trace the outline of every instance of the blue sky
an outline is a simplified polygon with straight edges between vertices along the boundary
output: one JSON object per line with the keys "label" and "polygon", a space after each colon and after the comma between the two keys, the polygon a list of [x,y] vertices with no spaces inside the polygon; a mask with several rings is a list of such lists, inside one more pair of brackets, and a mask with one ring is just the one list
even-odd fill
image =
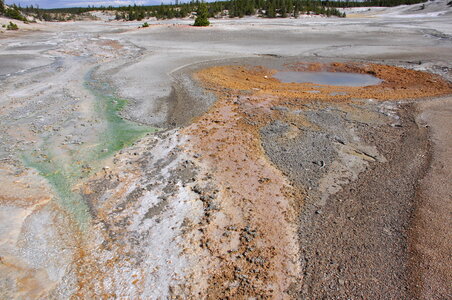
{"label": "blue sky", "polygon": [[89,5],[99,6],[103,5],[104,6],[124,6],[136,4],[139,5],[158,5],[162,2],[166,3],[175,2],[175,0],[135,0],[137,1],[131,0],[6,0],[5,3],[8,4],[19,4],[22,6],[37,5],[41,8],[51,8],[74,7],[85,7]]}

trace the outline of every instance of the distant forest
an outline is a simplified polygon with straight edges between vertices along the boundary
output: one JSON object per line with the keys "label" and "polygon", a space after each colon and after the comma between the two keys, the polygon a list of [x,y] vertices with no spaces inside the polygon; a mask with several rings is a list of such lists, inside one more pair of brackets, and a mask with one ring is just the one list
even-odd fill
{"label": "distant forest", "polygon": [[[413,4],[425,2],[427,0],[370,0],[361,2],[349,1],[289,0],[231,0],[227,1],[218,1],[206,3],[209,18],[228,17],[232,18],[256,15],[260,17],[273,18],[283,18],[292,17],[297,18],[300,14],[345,17],[345,13],[339,11],[337,8],[381,6],[382,7],[388,7],[406,4]],[[37,19],[48,21],[60,21],[75,20],[84,17],[89,17],[88,13],[92,11],[109,11],[114,12],[116,20],[139,21],[151,17],[155,17],[158,19],[166,19],[190,17],[197,9],[200,3],[198,0],[185,3],[180,3],[176,0],[174,4],[167,5],[163,4],[155,6],[132,6],[114,7],[110,6],[106,7],[102,6],[98,7],[83,7],[51,9],[41,9],[35,6],[22,7],[14,5],[7,9],[4,7],[3,0],[0,0],[0,13],[15,19],[23,20],[25,15],[32,16]]]}

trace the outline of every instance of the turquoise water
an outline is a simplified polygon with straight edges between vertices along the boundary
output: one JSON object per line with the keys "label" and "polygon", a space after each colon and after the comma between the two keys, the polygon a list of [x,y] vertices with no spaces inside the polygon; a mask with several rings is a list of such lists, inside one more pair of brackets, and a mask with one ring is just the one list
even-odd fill
{"label": "turquoise water", "polygon": [[56,192],[58,204],[73,217],[83,231],[90,223],[91,218],[88,205],[81,195],[75,190],[75,186],[102,168],[104,160],[123,148],[128,146],[148,133],[157,131],[157,128],[135,123],[121,118],[119,112],[127,105],[127,100],[119,98],[112,93],[113,89],[107,84],[93,79],[93,70],[85,76],[85,88],[95,96],[95,101],[92,106],[100,123],[97,129],[91,131],[90,141],[80,145],[71,146],[73,150],[61,150],[61,146],[55,137],[48,137],[44,139],[39,149],[23,154],[23,160],[25,165],[36,169],[52,186]]}

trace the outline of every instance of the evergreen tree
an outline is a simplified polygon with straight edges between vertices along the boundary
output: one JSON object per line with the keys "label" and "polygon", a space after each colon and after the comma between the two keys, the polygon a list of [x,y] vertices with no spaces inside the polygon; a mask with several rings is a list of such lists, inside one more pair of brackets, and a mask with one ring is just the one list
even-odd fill
{"label": "evergreen tree", "polygon": [[21,13],[16,5],[13,5],[12,7],[5,9],[5,16],[15,19],[23,21],[26,21],[26,19]]}
{"label": "evergreen tree", "polygon": [[273,3],[273,2],[270,1],[268,4],[266,11],[266,16],[269,18],[275,18],[276,16],[276,12],[275,7]]}
{"label": "evergreen tree", "polygon": [[297,18],[299,17],[300,10],[302,10],[301,1],[299,0],[295,0],[294,12],[293,13],[294,17]]}
{"label": "evergreen tree", "polygon": [[17,25],[17,24],[10,22],[9,23],[6,28],[8,29],[6,30],[17,30],[19,29]]}
{"label": "evergreen tree", "polygon": [[280,13],[282,18],[286,18],[287,16],[287,8],[285,2],[286,1],[281,1],[280,9]]}
{"label": "evergreen tree", "polygon": [[292,16],[293,11],[294,7],[293,2],[292,0],[287,0],[287,6],[286,10],[290,17],[291,16]]}
{"label": "evergreen tree", "polygon": [[145,18],[145,14],[143,10],[140,10],[137,15],[137,20],[140,21]]}
{"label": "evergreen tree", "polygon": [[0,14],[3,14],[5,9],[4,6],[4,1],[2,0],[0,0]]}
{"label": "evergreen tree", "polygon": [[195,20],[194,26],[209,26],[210,23],[208,19],[208,12],[206,4],[204,2],[200,2],[197,9],[197,16]]}

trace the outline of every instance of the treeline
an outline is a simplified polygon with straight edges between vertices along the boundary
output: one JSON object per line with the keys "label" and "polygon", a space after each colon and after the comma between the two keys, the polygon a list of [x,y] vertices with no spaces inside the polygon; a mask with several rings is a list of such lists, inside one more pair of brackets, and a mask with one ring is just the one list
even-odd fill
{"label": "treeline", "polygon": [[[275,18],[297,17],[302,14],[311,15],[309,14],[329,16],[345,17],[345,13],[339,11],[337,8],[381,6],[395,6],[405,4],[415,4],[427,1],[425,0],[379,0],[355,1],[331,1],[309,0],[231,0],[227,1],[218,1],[206,3],[208,18],[217,17],[240,17],[256,15],[260,17]],[[199,0],[184,3],[180,3],[176,0],[175,4],[152,6],[141,6],[133,5],[118,7],[106,6],[94,7],[95,6],[53,9],[42,9],[32,6],[22,7],[14,5],[8,8],[4,8],[3,1],[5,0],[0,0],[0,13],[12,18],[26,21],[24,15],[28,15],[36,19],[48,21],[63,21],[80,19],[90,17],[89,12],[94,11],[109,11],[114,13],[116,20],[138,21],[152,17],[159,19],[186,18],[194,15],[200,4]]]}
{"label": "treeline", "polygon": [[408,5],[422,3],[427,2],[427,0],[368,0],[360,2],[356,1],[333,1],[335,7],[339,8],[362,7],[392,7],[400,5]]}
{"label": "treeline", "polygon": [[32,6],[20,7],[19,6],[19,10],[24,14],[33,18],[37,20],[46,21],[63,21],[78,20],[82,19],[83,13],[87,13],[93,9],[89,8],[72,8],[52,10],[53,9],[41,9],[37,6],[30,5]]}
{"label": "treeline", "polygon": [[18,6],[14,4],[13,5],[5,6],[4,1],[0,0],[0,14],[10,18],[22,21],[26,23],[30,22],[34,22],[36,19],[48,21],[65,21],[71,18],[75,18],[75,15],[69,14],[64,14],[68,16],[63,18],[63,14],[58,15],[51,14],[37,7],[30,6],[23,8],[25,7]]}
{"label": "treeline", "polygon": [[[334,6],[332,2],[304,0],[231,0],[229,1],[219,1],[206,3],[209,18],[216,17],[241,17],[254,15],[271,18],[280,17],[297,17],[301,14],[315,14],[319,15],[344,17],[345,15],[337,10]],[[176,4],[162,4],[159,6],[136,6],[114,7],[110,6],[106,7],[67,8],[57,9],[44,10],[49,13],[63,13],[80,14],[95,10],[108,11],[114,11],[116,20],[126,20],[130,21],[135,20],[139,21],[151,17],[155,17],[159,19],[183,18],[191,16],[197,9],[200,4],[199,0],[179,4],[176,0]]]}
{"label": "treeline", "polygon": [[15,5],[14,5],[7,7],[5,5],[3,0],[0,0],[0,15],[3,15],[10,18],[22,21],[27,22],[27,21],[26,17],[22,14],[19,7]]}
{"label": "treeline", "polygon": [[332,2],[301,0],[232,0],[225,3],[225,8],[228,12],[229,17],[241,17],[255,15],[271,18],[279,17],[284,18],[289,17],[293,17],[297,18],[300,14],[308,14],[344,17],[346,16],[335,8]]}
{"label": "treeline", "polygon": [[56,14],[69,14],[80,15],[88,13],[92,11],[107,11],[114,12],[117,20],[126,20],[130,21],[137,20],[139,21],[146,18],[155,17],[159,19],[168,18],[181,18],[189,16],[192,12],[196,10],[200,2],[190,1],[192,2],[181,4],[175,4],[155,6],[141,6],[133,5],[117,7],[108,6],[93,7],[95,6],[82,7],[49,9],[41,10],[47,13]]}

